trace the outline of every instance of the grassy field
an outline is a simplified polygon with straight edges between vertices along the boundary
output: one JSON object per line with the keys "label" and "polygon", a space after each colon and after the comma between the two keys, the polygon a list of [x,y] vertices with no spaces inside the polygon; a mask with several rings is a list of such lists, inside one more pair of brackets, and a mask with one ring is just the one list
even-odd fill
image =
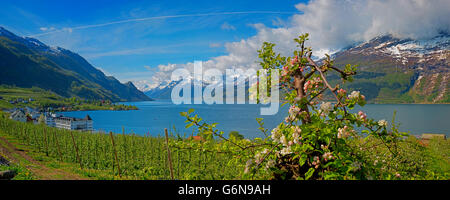
{"label": "grassy field", "polygon": [[[137,107],[133,106],[129,106],[114,104],[108,101],[101,101],[97,100],[93,101],[80,99],[76,98],[65,98],[60,96],[56,94],[36,87],[30,88],[21,88],[10,86],[0,85],[0,110],[10,109],[15,107],[24,108],[22,107],[42,108],[46,108],[50,107],[57,111],[91,110],[137,110]],[[10,101],[15,101],[17,102],[11,105]],[[22,102],[17,100],[22,99]]]}

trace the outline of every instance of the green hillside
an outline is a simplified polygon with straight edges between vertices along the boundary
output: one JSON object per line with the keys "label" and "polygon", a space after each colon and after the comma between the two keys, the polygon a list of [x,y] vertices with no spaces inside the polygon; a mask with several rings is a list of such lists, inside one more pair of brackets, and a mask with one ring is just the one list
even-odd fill
{"label": "green hillside", "polygon": [[77,54],[61,48],[52,48],[45,45],[34,39],[18,37],[2,28],[0,36],[0,71],[0,84],[11,85],[26,88],[36,87],[51,91],[64,97],[76,97],[88,99],[119,101],[138,101],[151,100],[131,83],[123,84],[113,77],[105,76],[102,72],[91,65],[83,58]]}
{"label": "green hillside", "polygon": [[136,110],[138,107],[115,104],[109,101],[91,100],[78,99],[74,97],[70,98],[65,98],[52,92],[44,90],[40,88],[35,87],[31,88],[21,88],[10,86],[0,85],[0,110],[10,109],[15,108],[22,108],[27,107],[44,109],[45,108],[50,108],[56,111],[86,110]]}

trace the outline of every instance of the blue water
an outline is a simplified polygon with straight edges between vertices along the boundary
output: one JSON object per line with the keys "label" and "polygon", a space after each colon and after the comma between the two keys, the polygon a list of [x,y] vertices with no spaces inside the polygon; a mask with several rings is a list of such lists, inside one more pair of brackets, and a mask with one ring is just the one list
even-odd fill
{"label": "blue water", "polygon": [[[282,122],[287,113],[288,106],[281,107],[277,115],[269,116],[259,116],[260,108],[264,105],[175,105],[169,100],[157,100],[159,101],[126,103],[126,104],[138,106],[139,110],[133,111],[83,111],[67,112],[61,113],[66,116],[75,117],[85,117],[88,113],[94,121],[94,129],[101,131],[121,133],[123,127],[126,133],[146,134],[149,133],[155,136],[163,133],[165,127],[173,130],[174,125],[180,135],[190,135],[193,128],[185,129],[185,118],[179,115],[180,112],[186,112],[189,108],[194,108],[196,113],[207,122],[214,123],[219,123],[217,128],[227,134],[231,131],[237,131],[242,134],[247,138],[263,137],[262,133],[258,131],[258,125],[255,118],[264,118],[265,127],[270,130]],[[391,122],[394,110],[397,110],[396,122],[400,124],[400,131],[410,131],[411,134],[436,133],[450,134],[450,105],[423,105],[389,104],[370,104],[360,108],[356,108],[351,112],[357,112],[361,110],[367,113],[368,117],[379,120],[384,119]]]}

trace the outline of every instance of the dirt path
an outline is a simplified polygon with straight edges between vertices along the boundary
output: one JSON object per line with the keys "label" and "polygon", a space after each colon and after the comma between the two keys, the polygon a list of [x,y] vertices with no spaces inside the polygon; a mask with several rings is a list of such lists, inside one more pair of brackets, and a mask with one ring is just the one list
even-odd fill
{"label": "dirt path", "polygon": [[34,176],[41,180],[86,180],[86,178],[83,178],[75,174],[61,170],[57,169],[49,168],[44,165],[38,161],[34,159],[28,155],[22,150],[18,149],[6,139],[0,136],[1,143],[0,141],[0,152],[8,158],[10,162],[17,163],[21,163],[21,159],[25,160],[31,164],[24,166],[32,172]]}

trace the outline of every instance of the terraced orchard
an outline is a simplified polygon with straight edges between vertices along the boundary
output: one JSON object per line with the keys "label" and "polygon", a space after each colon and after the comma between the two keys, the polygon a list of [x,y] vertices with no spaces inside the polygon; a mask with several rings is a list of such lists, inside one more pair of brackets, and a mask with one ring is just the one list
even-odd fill
{"label": "terraced orchard", "polygon": [[[93,174],[104,174],[99,178],[130,179],[150,179],[154,180],[171,179],[166,142],[164,137],[139,136],[134,134],[111,134],[71,131],[47,127],[43,125],[37,125],[9,120],[3,112],[0,117],[0,132],[15,138],[25,145],[31,147],[36,151],[63,163],[76,163],[77,167],[83,171]],[[235,179],[243,169],[242,164],[232,162],[232,154],[203,150],[207,148],[175,148],[172,144],[187,140],[186,136],[175,135],[171,132],[169,139],[174,179]],[[188,142],[196,147],[205,145],[214,146],[217,141],[212,140],[207,143],[195,141]]]}

